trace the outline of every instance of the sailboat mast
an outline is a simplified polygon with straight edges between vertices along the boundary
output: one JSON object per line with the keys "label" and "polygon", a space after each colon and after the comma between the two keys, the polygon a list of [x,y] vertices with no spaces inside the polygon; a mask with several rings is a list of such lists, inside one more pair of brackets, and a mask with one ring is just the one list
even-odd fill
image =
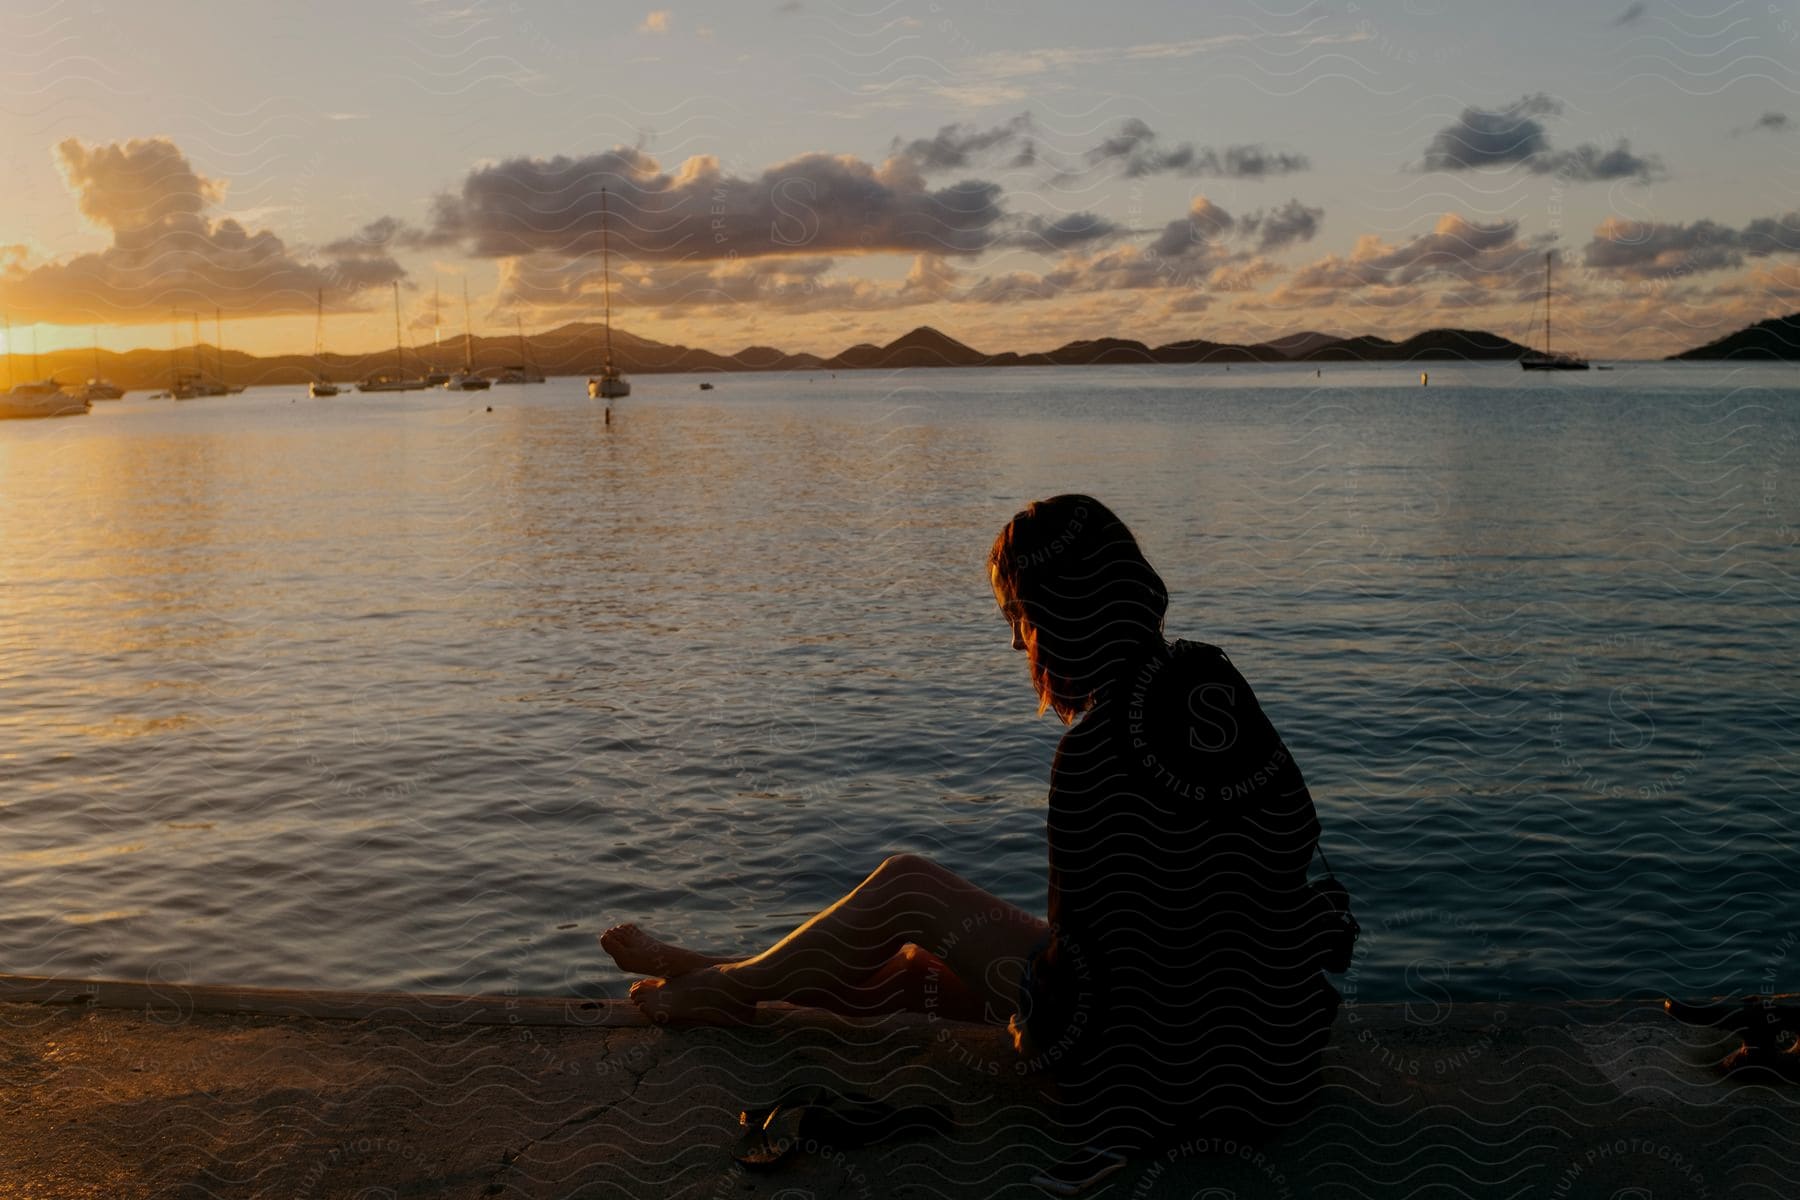
{"label": "sailboat mast", "polygon": [[465,363],[464,370],[465,374],[472,374],[472,323],[466,277],[463,284],[465,307]]}
{"label": "sailboat mast", "polygon": [[203,379],[203,360],[201,348],[200,320],[197,311],[191,313],[192,331],[194,342],[194,358],[196,375]]}
{"label": "sailboat mast", "polygon": [[602,187],[603,283],[604,322],[605,344],[605,373],[610,374],[612,370],[612,347],[610,327],[610,280],[607,190]]}
{"label": "sailboat mast", "polygon": [[399,299],[397,280],[392,284],[394,300],[394,316],[396,331],[396,355],[398,378],[404,378],[404,369]]}
{"label": "sailboat mast", "polygon": [[434,326],[434,346],[433,369],[437,366],[437,356],[441,347],[441,291],[439,283],[434,278],[434,300],[433,304]]}
{"label": "sailboat mast", "polygon": [[98,325],[93,328],[94,346],[93,355],[94,373],[94,377],[97,381],[100,377],[100,368],[98,334]]}
{"label": "sailboat mast", "polygon": [[515,324],[519,347],[522,373],[529,374],[528,368],[529,364],[526,355],[525,343],[522,332],[522,318],[515,312]]}
{"label": "sailboat mast", "polygon": [[1552,353],[1551,340],[1551,278],[1552,252],[1546,251],[1545,291],[1545,351],[1546,357],[1550,357]]}
{"label": "sailboat mast", "polygon": [[215,356],[218,373],[218,380],[221,385],[225,385],[225,372],[223,364],[222,333],[222,320],[219,309],[216,305],[215,310]]}

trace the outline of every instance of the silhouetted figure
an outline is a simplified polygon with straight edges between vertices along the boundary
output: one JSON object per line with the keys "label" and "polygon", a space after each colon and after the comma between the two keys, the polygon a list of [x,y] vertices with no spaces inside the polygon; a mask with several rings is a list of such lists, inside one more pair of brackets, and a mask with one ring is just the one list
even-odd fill
{"label": "silhouetted figure", "polygon": [[1032,504],[1005,526],[989,553],[990,583],[1044,709],[1070,725],[1055,754],[1049,786],[1047,921],[1016,908],[927,859],[906,853],[889,858],[851,892],[760,954],[739,959],[673,947],[628,924],[607,931],[600,941],[626,972],[656,976],[633,985],[630,996],[652,1019],[716,1023],[748,1020],[759,1000],[788,1000],[860,1015],[908,1009],[1007,1024],[1027,1065],[1053,1074],[1067,1137],[1111,1148],[1144,1151],[1179,1136],[1253,1137],[1302,1116],[1318,1086],[1320,1058],[1338,1003],[1311,942],[1320,916],[1305,877],[1320,834],[1314,806],[1299,769],[1238,671],[1218,647],[1164,638],[1167,591],[1123,522],[1091,496],[1065,495]]}

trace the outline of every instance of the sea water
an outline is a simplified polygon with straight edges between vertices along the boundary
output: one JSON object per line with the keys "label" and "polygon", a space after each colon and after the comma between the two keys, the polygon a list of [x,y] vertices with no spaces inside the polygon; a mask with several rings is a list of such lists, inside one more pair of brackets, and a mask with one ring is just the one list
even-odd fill
{"label": "sea water", "polygon": [[608,425],[577,379],[469,395],[344,396],[317,402],[281,386],[182,404],[135,395],[81,418],[0,426],[0,972],[295,986],[623,994],[593,935],[621,919],[709,950],[753,951],[853,885],[887,853],[926,853],[1010,901],[1042,911],[1044,788],[1060,726],[1041,715],[985,580],[984,555],[1000,525],[1033,496],[1088,491],[1121,513],[1171,587],[1170,633],[1221,644],[1250,681],[1311,783],[1334,871],[1349,884],[1365,932],[1345,993],[1361,1000],[1541,999],[1800,988],[1800,899],[1794,888],[1800,720],[1800,412],[1795,368],[1630,364],[1584,375],[1525,376],[1513,366],[1364,366],[1236,366],[752,374],[639,377]]}

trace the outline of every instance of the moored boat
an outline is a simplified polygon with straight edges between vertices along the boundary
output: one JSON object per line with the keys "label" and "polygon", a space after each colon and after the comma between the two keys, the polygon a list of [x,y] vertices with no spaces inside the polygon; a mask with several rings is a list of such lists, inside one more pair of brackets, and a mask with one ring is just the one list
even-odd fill
{"label": "moored boat", "polygon": [[486,390],[491,386],[491,380],[476,373],[472,361],[472,330],[467,283],[465,278],[464,284],[465,318],[465,362],[461,370],[448,378],[442,385],[446,390],[459,391],[469,391]]}
{"label": "moored boat", "polygon": [[315,341],[314,351],[315,367],[315,378],[309,385],[308,393],[311,398],[333,397],[339,394],[340,389],[336,383],[328,379],[323,369],[322,354],[322,324],[323,320],[322,289],[318,289],[316,300]]}
{"label": "moored boat", "polygon": [[511,385],[540,384],[546,382],[546,377],[531,365],[527,347],[522,331],[522,320],[515,314],[515,325],[518,340],[520,363],[504,367],[494,378],[493,382],[499,385]]}
{"label": "moored boat", "polygon": [[188,372],[177,372],[168,390],[168,395],[175,400],[187,400],[215,394],[199,375]]}
{"label": "moored boat", "polygon": [[358,392],[396,392],[418,390],[424,390],[430,386],[423,379],[406,377],[392,372],[377,372],[355,384]]}
{"label": "moored boat", "polygon": [[121,399],[126,390],[104,379],[94,378],[79,384],[70,386],[64,390],[72,397],[89,401],[104,401]]}
{"label": "moored boat", "polygon": [[53,379],[18,384],[0,396],[0,419],[29,419],[81,415],[91,411],[91,402],[84,398],[71,395]]}
{"label": "moored boat", "polygon": [[1585,371],[1591,369],[1587,360],[1575,355],[1553,352],[1551,348],[1551,275],[1553,255],[1547,251],[1545,267],[1545,342],[1543,351],[1530,351],[1520,357],[1519,363],[1522,370],[1534,371]]}
{"label": "moored boat", "polygon": [[396,370],[392,372],[381,371],[373,373],[356,384],[357,391],[366,393],[422,390],[431,386],[424,379],[406,376],[405,370],[397,280],[393,285],[396,344]]}
{"label": "moored boat", "polygon": [[588,380],[588,393],[591,398],[613,399],[630,396],[630,385],[613,362],[610,322],[610,259],[608,233],[607,191],[602,187],[603,294],[604,310],[604,357],[602,373]]}
{"label": "moored boat", "polygon": [[464,371],[459,371],[454,374],[442,385],[446,390],[459,391],[466,391],[487,390],[493,382],[487,378]]}
{"label": "moored boat", "polygon": [[94,375],[81,384],[71,386],[66,390],[72,395],[91,401],[117,400],[122,398],[126,390],[112,383],[101,375],[98,326],[94,330],[93,353]]}

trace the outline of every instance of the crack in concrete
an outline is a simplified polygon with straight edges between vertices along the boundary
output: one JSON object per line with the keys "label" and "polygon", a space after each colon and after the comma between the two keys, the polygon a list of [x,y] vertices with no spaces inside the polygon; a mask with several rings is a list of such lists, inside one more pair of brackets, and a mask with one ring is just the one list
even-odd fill
{"label": "crack in concrete", "polygon": [[[495,1197],[505,1190],[504,1178],[534,1145],[571,1127],[592,1122],[614,1108],[635,1098],[635,1092],[656,1065],[653,1061],[644,1071],[633,1077],[631,1085],[623,1096],[616,1100],[598,1104],[593,1104],[565,1119],[547,1131],[527,1140],[519,1150],[502,1149],[499,1166],[490,1178],[482,1195]],[[603,1062],[611,1058],[611,1047],[602,1039],[608,1052]]]}

